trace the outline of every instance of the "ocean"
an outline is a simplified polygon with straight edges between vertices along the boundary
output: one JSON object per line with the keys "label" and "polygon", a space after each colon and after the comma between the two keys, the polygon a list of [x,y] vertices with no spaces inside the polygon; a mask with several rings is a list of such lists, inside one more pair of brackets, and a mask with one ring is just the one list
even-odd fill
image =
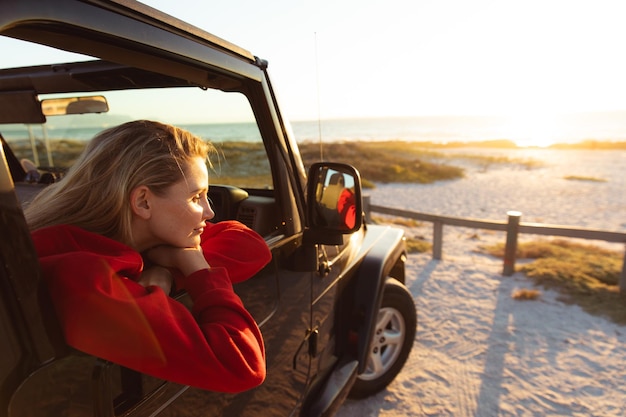
{"label": "ocean", "polygon": [[469,116],[437,116],[323,120],[319,123],[314,121],[292,123],[294,133],[298,141],[311,140],[319,140],[321,131],[322,140],[334,141],[341,140],[398,140],[441,143],[456,142],[472,142],[496,140],[511,140],[521,145],[536,145],[558,143],[575,143],[588,140],[607,141],[626,141],[626,112],[605,112],[603,113],[584,113],[551,117],[541,116],[532,116],[510,118],[504,117]]}
{"label": "ocean", "polygon": [[[514,119],[501,117],[455,116],[439,116],[335,119],[316,121],[292,121],[291,126],[297,141],[342,141],[365,140],[371,141],[386,140],[398,140],[441,143],[456,142],[471,142],[508,139],[522,145],[545,145],[555,143],[574,143],[587,140],[608,141],[626,141],[626,112],[604,112],[552,117],[518,117]],[[45,132],[38,126],[30,126],[35,138],[66,139],[89,140],[101,129],[122,122],[117,118],[111,118],[106,124],[101,121],[97,126],[87,125],[85,117],[71,122],[69,115],[62,124],[56,121],[48,123]],[[259,134],[254,123],[213,123],[211,124],[180,124],[180,126],[214,142],[237,140],[246,141],[259,141]],[[28,138],[25,125],[0,125],[0,131],[7,140],[15,140]]]}

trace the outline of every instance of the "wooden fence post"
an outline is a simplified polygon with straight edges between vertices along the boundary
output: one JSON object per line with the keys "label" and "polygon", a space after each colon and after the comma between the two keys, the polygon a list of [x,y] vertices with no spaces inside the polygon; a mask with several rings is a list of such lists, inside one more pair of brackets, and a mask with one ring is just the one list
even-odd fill
{"label": "wooden fence post", "polygon": [[439,221],[433,221],[433,245],[432,252],[433,259],[438,260],[442,260],[443,231],[443,223]]}
{"label": "wooden fence post", "polygon": [[624,259],[622,262],[622,274],[619,279],[619,292],[622,296],[626,297],[626,251],[624,254]]}
{"label": "wooden fence post", "polygon": [[[507,211],[508,223],[483,220],[434,215],[374,205],[371,204],[370,197],[363,195],[363,210],[366,221],[370,224],[373,211],[388,215],[409,218],[433,223],[433,242],[432,253],[433,259],[442,259],[443,233],[443,225],[501,231],[507,231],[504,259],[502,275],[511,276],[515,271],[516,254],[518,237],[520,232],[529,234],[598,240],[626,244],[626,233],[580,228],[575,228],[557,225],[547,225],[529,224],[521,225],[520,221],[522,213],[517,211]],[[626,251],[625,251],[621,274],[619,281],[619,292],[626,298]]]}
{"label": "wooden fence post", "polygon": [[371,197],[368,195],[363,195],[362,197],[362,201],[363,207],[362,207],[365,217],[364,219],[366,224],[371,224],[371,211],[370,207],[371,203]]}
{"label": "wooden fence post", "polygon": [[515,271],[515,261],[520,220],[522,213],[517,211],[507,211],[508,221],[506,232],[506,242],[504,255],[503,276],[511,276]]}

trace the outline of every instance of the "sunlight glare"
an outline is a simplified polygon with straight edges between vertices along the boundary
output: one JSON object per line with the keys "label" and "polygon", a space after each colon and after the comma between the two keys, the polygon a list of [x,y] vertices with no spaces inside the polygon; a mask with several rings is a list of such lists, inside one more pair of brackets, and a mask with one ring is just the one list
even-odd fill
{"label": "sunlight glare", "polygon": [[521,147],[547,147],[556,143],[563,137],[564,127],[562,122],[557,115],[553,114],[537,113],[519,113],[514,116],[506,117],[502,129],[502,134],[503,138],[511,140]]}

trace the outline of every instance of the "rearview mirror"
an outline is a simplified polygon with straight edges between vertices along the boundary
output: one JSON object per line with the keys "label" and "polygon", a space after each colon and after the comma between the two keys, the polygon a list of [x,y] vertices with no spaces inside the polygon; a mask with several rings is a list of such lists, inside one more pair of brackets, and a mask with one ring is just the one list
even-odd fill
{"label": "rearview mirror", "polygon": [[347,164],[331,163],[314,163],[309,170],[308,185],[308,226],[315,236],[316,243],[331,244],[338,244],[337,241],[341,241],[341,235],[348,234],[360,229],[362,222],[362,201],[360,175],[355,168]]}
{"label": "rearview mirror", "polygon": [[91,96],[87,97],[75,97],[48,99],[41,100],[41,106],[43,114],[48,116],[80,114],[95,113],[101,113],[108,112],[109,108],[106,98],[103,96]]}

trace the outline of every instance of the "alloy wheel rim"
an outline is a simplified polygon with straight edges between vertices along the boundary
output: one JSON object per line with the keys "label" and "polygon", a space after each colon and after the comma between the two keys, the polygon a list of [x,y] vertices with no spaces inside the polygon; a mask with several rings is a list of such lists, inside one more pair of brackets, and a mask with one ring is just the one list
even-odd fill
{"label": "alloy wheel rim", "polygon": [[397,309],[389,307],[382,307],[378,313],[374,339],[372,343],[368,357],[366,370],[358,377],[363,380],[372,380],[378,378],[390,369],[396,362],[401,351],[405,336],[405,324],[402,315]]}

